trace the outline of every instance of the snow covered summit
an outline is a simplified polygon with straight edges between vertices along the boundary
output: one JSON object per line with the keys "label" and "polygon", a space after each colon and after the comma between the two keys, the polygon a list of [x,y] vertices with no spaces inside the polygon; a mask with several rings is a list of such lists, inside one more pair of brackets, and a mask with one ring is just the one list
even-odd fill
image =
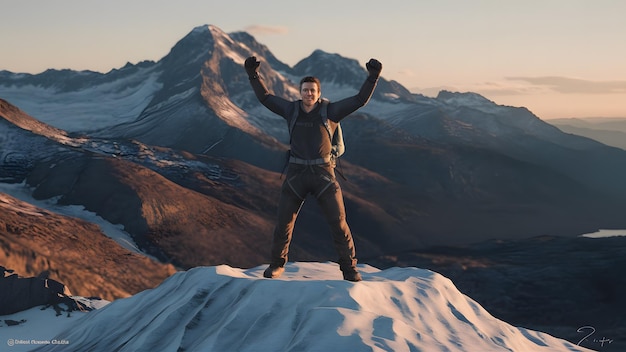
{"label": "snow covered summit", "polygon": [[[155,289],[147,290],[128,298],[117,300],[68,324],[66,329],[54,337],[58,341],[65,341],[72,350],[107,351],[373,351],[586,351],[586,349],[543,333],[512,326],[493,317],[478,304],[458,291],[450,280],[432,271],[413,268],[393,268],[382,271],[370,266],[360,266],[364,281],[356,283],[343,281],[335,263],[288,263],[284,277],[272,280],[262,278],[263,266],[246,270],[224,266],[195,268],[172,276]],[[49,345],[39,346],[41,351],[52,351],[61,346]]]}

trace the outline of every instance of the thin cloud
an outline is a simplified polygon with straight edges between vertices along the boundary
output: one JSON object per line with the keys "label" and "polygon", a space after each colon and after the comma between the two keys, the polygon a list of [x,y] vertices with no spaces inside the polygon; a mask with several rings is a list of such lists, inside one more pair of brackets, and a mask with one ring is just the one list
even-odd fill
{"label": "thin cloud", "polygon": [[422,88],[414,87],[410,89],[413,92],[423,94],[429,96],[436,96],[440,90],[444,90],[464,92],[474,92],[486,96],[519,96],[542,95],[558,93],[559,94],[584,94],[599,95],[626,94],[626,81],[594,81],[555,76],[527,77],[515,76],[517,77],[506,77],[501,81],[491,81],[479,82],[472,84],[464,84],[453,86],[421,87]]}
{"label": "thin cloud", "polygon": [[545,93],[548,89],[542,86],[530,85],[526,83],[512,82],[508,81],[502,82],[496,82],[490,81],[477,84],[470,88],[472,90],[482,94],[493,96],[504,96],[525,95],[540,94]]}
{"label": "thin cloud", "polygon": [[595,81],[555,76],[544,76],[540,77],[507,77],[506,80],[517,81],[523,81],[535,86],[547,88],[554,91],[565,94],[622,94],[626,93],[626,81]]}
{"label": "thin cloud", "polygon": [[402,77],[415,77],[416,75],[414,71],[410,69],[406,68],[405,68],[398,71],[397,74]]}
{"label": "thin cloud", "polygon": [[453,86],[441,86],[422,88],[415,87],[409,90],[413,92],[423,94],[427,96],[436,96],[440,91],[445,90],[455,92],[472,92],[480,94],[484,96],[515,96],[541,94],[545,93],[549,90],[543,87],[533,86],[526,83],[514,83],[505,81],[499,82],[488,81],[479,83]]}
{"label": "thin cloud", "polygon": [[288,34],[289,31],[287,27],[281,26],[256,25],[246,26],[245,31],[254,35],[283,35]]}

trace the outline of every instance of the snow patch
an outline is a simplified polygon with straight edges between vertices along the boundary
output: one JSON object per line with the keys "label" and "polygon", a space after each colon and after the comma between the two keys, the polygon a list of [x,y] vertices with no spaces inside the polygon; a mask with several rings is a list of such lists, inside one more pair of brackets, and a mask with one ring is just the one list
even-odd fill
{"label": "snow patch", "polygon": [[[59,316],[52,307],[41,307],[36,307],[9,315],[0,316],[0,351],[31,351],[44,346],[50,346],[60,350],[71,350],[71,341],[61,338],[55,338],[59,334],[88,315],[91,312],[85,311],[62,312]],[[74,296],[72,298],[82,304],[89,309],[101,309],[111,302],[95,298],[90,298]],[[67,310],[67,306],[63,304],[59,304],[62,309]]]}
{"label": "snow patch", "polygon": [[155,92],[162,88],[162,84],[158,81],[160,73],[152,71],[141,73],[78,91],[60,92],[52,88],[45,88],[38,86],[0,86],[0,96],[30,115],[45,123],[69,132],[81,132],[97,130],[123,123],[134,121],[150,102]]}
{"label": "snow patch", "polygon": [[581,235],[581,237],[596,238],[616,237],[617,236],[626,236],[626,229],[601,229],[596,232]]}
{"label": "snow patch", "polygon": [[[459,292],[449,279],[431,271],[414,268],[393,268],[382,271],[368,265],[359,265],[364,281],[355,283],[342,280],[338,265],[331,263],[287,263],[285,274],[279,279],[262,279],[263,266],[250,269],[238,269],[223,265],[215,267],[199,267],[173,275],[156,288],[147,290],[128,298],[118,300],[65,325],[65,329],[52,338],[67,341],[72,350],[108,351],[117,350],[253,351],[464,351],[529,351],[572,352],[589,350],[542,333],[512,326],[493,317],[477,303]],[[33,335],[47,331],[43,326],[40,330],[31,330]],[[55,346],[43,346],[42,351],[54,350]],[[53,319],[42,315],[31,319]],[[4,329],[0,339],[10,336]]]}
{"label": "snow patch", "polygon": [[[243,63],[247,58],[231,49],[234,46],[239,46],[243,48],[244,47],[241,43],[236,43],[232,38],[220,29],[214,26],[209,26],[209,29],[213,37],[216,39],[215,42],[220,48],[223,53],[237,63]],[[227,42],[230,45],[226,45]]]}
{"label": "snow patch", "polygon": [[[108,237],[114,240],[123,247],[133,252],[145,255],[139,248],[130,235],[124,230],[124,226],[120,224],[113,224],[103,219],[95,213],[86,210],[84,206],[76,205],[71,205],[65,206],[57,204],[58,198],[51,198],[43,200],[38,200],[32,197],[32,188],[28,186],[24,182],[20,184],[14,184],[0,183],[0,207],[10,207],[14,208],[19,207],[19,211],[23,212],[27,212],[32,215],[44,216],[48,214],[45,211],[84,220],[99,226],[102,232]],[[6,196],[7,195],[27,203],[27,205],[20,203],[19,205]],[[45,209],[44,213],[41,209]]]}

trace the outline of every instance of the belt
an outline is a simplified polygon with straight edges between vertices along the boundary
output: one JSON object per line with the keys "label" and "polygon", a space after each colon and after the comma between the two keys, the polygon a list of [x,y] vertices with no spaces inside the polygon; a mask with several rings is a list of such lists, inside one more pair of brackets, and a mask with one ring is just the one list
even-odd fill
{"label": "belt", "polygon": [[318,165],[329,164],[331,161],[331,156],[325,157],[326,158],[310,159],[303,159],[297,158],[293,156],[289,156],[289,163],[297,164],[302,165]]}

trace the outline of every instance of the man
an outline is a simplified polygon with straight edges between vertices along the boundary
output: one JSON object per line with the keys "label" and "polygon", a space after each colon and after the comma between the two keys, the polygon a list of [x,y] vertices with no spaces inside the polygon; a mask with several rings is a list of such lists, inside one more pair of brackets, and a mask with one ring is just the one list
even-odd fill
{"label": "man", "polygon": [[[278,217],[273,236],[270,265],[264,272],[265,278],[278,278],[284,271],[284,267],[288,259],[288,251],[296,218],[307,195],[312,194],[317,200],[330,227],[335,249],[339,256],[339,265],[345,280],[354,281],[361,281],[361,277],[356,267],[357,260],[352,235],[347,223],[342,192],[334,171],[335,161],[331,153],[331,139],[341,120],[368,102],[375,88],[383,65],[373,58],[366,65],[368,76],[357,95],[326,105],[328,130],[323,123],[321,111],[322,104],[320,80],[312,76],[304,77],[300,83],[301,101],[295,103],[276,96],[269,93],[258,73],[260,62],[253,56],[245,60],[244,66],[256,96],[263,105],[273,112],[283,117],[293,129],[290,133],[290,152],[289,163],[285,180],[282,186],[278,209]],[[290,120],[295,116],[296,120],[294,125]]]}

